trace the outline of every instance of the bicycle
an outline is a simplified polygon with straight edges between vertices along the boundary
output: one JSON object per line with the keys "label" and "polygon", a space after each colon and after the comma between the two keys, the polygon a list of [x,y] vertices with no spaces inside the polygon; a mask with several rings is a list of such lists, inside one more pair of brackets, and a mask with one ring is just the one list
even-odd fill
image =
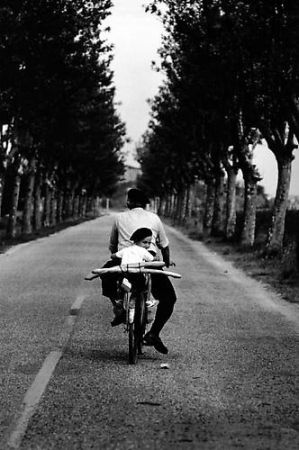
{"label": "bicycle", "polygon": [[142,355],[142,341],[146,330],[147,320],[147,313],[146,302],[150,299],[151,293],[151,274],[158,274],[161,276],[170,276],[174,278],[181,278],[180,274],[168,271],[160,270],[165,266],[164,262],[158,261],[148,262],[116,266],[108,268],[95,269],[91,271],[93,276],[84,278],[89,281],[94,279],[105,273],[118,273],[123,275],[130,274],[141,274],[145,277],[142,289],[139,284],[133,283],[123,290],[124,299],[123,303],[126,314],[125,325],[125,329],[128,333],[129,339],[129,364],[136,364],[138,360],[138,355]]}

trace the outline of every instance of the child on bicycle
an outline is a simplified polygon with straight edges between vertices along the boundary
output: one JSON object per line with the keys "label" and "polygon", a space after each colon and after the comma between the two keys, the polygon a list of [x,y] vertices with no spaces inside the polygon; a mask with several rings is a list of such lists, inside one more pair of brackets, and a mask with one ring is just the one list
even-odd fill
{"label": "child on bicycle", "polygon": [[[121,259],[121,265],[124,265],[133,263],[150,262],[154,260],[154,256],[147,250],[150,247],[152,238],[152,230],[144,227],[145,228],[140,228],[134,231],[129,240],[134,243],[130,246],[126,247],[119,251],[111,255],[111,260],[117,259]],[[118,300],[115,304],[113,309],[114,309],[115,318],[112,320],[111,325],[116,326],[124,322],[125,316],[122,300]],[[122,287],[130,286],[130,283],[125,276],[122,281]],[[153,304],[148,302],[147,306],[149,307],[153,306]],[[138,279],[135,275],[136,281]]]}
{"label": "child on bicycle", "polygon": [[139,263],[143,261],[147,261],[149,262],[154,260],[154,256],[147,250],[150,246],[152,238],[152,230],[148,228],[139,228],[131,235],[130,240],[134,243],[130,246],[126,247],[119,251],[111,255],[112,259],[121,258],[121,264]]}

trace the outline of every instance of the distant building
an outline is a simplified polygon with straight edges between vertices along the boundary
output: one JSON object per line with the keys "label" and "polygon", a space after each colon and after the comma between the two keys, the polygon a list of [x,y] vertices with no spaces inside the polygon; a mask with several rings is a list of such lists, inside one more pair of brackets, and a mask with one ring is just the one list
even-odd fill
{"label": "distant building", "polygon": [[111,198],[111,207],[117,209],[124,209],[126,206],[126,201],[127,193],[128,189],[132,187],[137,184],[137,178],[141,173],[141,168],[132,165],[125,164],[125,172],[117,185],[117,189],[113,194]]}
{"label": "distant building", "polygon": [[297,210],[299,210],[299,196],[294,195],[290,195],[288,201],[288,209]]}
{"label": "distant building", "polygon": [[142,174],[141,173],[141,171],[140,167],[135,167],[131,165],[125,165],[125,167],[124,182],[130,182],[135,183],[137,179],[138,175]]}

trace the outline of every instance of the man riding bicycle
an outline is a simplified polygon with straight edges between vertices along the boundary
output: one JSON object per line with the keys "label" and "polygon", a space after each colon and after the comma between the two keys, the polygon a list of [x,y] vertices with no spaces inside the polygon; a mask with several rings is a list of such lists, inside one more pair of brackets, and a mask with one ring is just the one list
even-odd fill
{"label": "man riding bicycle", "polygon": [[[169,242],[162,223],[159,217],[155,213],[145,210],[146,204],[149,202],[144,192],[136,188],[132,188],[128,191],[127,198],[127,204],[128,210],[117,215],[112,226],[109,248],[112,254],[132,244],[130,238],[136,229],[146,227],[152,229],[152,241],[149,250],[155,257],[159,248],[161,251],[163,260],[168,268],[170,265],[170,257]],[[173,286],[168,277],[164,277],[159,275],[152,275],[152,294],[155,299],[159,300],[155,319],[150,330],[144,337],[144,344],[152,346],[158,351],[165,354],[168,353],[168,349],[163,343],[160,337],[160,332],[172,314],[176,300],[176,295]],[[102,283],[103,295],[109,297],[114,304],[117,299],[116,278],[113,274],[102,278]],[[117,324],[117,317],[114,325]],[[120,318],[119,323],[123,323]]]}

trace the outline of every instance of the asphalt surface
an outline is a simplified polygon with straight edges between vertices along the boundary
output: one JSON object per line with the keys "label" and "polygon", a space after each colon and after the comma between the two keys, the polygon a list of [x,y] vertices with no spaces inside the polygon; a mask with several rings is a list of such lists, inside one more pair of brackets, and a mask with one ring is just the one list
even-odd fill
{"label": "asphalt surface", "polygon": [[[100,281],[86,282],[84,278],[91,268],[100,267],[109,256],[107,243],[112,217],[105,216],[31,243],[18,246],[0,256],[0,340],[1,344],[0,425],[0,448],[43,449],[222,449],[273,449],[290,450],[299,448],[299,361],[298,354],[299,306],[288,304],[261,284],[249,278],[198,242],[190,240],[172,228],[166,228],[171,242],[172,257],[177,263],[175,271],[182,274],[182,280],[172,280],[178,296],[175,312],[160,336],[169,348],[169,354],[164,356],[149,348],[135,367],[127,363],[127,337],[122,327],[111,328],[112,311],[109,302],[101,296]],[[21,422],[28,397],[37,401],[25,421]],[[36,377],[39,373],[45,385],[39,397],[36,393]],[[45,362],[54,355],[57,359],[51,370]],[[161,364],[167,364],[168,368],[161,368]],[[73,314],[80,309],[79,316]]]}

